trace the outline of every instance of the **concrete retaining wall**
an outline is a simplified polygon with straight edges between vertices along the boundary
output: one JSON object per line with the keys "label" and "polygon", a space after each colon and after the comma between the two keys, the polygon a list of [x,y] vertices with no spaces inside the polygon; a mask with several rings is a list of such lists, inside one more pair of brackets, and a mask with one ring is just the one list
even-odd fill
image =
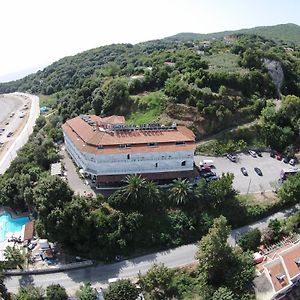
{"label": "concrete retaining wall", "polygon": [[58,266],[52,266],[48,268],[38,269],[15,270],[9,270],[3,271],[3,275],[15,276],[20,275],[26,275],[43,274],[59,272],[64,271],[81,268],[88,267],[93,265],[93,262],[90,260],[86,261],[67,264],[63,264]]}

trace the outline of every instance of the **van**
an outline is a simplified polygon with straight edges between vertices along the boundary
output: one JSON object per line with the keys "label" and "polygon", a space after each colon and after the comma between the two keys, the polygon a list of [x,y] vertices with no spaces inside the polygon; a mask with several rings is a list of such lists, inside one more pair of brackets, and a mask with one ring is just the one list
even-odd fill
{"label": "van", "polygon": [[204,160],[200,161],[200,166],[205,166],[203,165],[211,167],[214,166],[214,161],[212,160]]}

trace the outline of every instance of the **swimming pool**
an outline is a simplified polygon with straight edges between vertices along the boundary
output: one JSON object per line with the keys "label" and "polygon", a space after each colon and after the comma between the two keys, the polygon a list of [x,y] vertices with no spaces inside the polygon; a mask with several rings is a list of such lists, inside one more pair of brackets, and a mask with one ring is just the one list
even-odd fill
{"label": "swimming pool", "polygon": [[4,213],[0,213],[0,242],[1,242],[7,239],[7,235],[8,233],[12,233],[21,232],[22,230],[22,226],[28,223],[29,221],[29,217],[22,217],[12,218],[10,214],[6,212],[2,212]]}

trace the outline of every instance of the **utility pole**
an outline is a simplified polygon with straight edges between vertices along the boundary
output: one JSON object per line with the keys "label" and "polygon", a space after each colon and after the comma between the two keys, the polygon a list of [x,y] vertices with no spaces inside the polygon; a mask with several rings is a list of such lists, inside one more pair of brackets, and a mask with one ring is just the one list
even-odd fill
{"label": "utility pole", "polygon": [[251,182],[252,179],[250,178],[248,187],[247,191],[247,195],[249,193]]}

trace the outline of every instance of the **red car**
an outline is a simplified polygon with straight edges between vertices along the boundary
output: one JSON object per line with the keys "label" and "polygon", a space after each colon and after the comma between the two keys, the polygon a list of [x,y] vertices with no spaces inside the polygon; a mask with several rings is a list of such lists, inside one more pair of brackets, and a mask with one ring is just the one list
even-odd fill
{"label": "red car", "polygon": [[275,155],[275,158],[280,161],[282,160],[282,155],[278,153]]}
{"label": "red car", "polygon": [[203,166],[200,166],[200,170],[203,172],[211,172],[211,170],[210,166],[204,164]]}

